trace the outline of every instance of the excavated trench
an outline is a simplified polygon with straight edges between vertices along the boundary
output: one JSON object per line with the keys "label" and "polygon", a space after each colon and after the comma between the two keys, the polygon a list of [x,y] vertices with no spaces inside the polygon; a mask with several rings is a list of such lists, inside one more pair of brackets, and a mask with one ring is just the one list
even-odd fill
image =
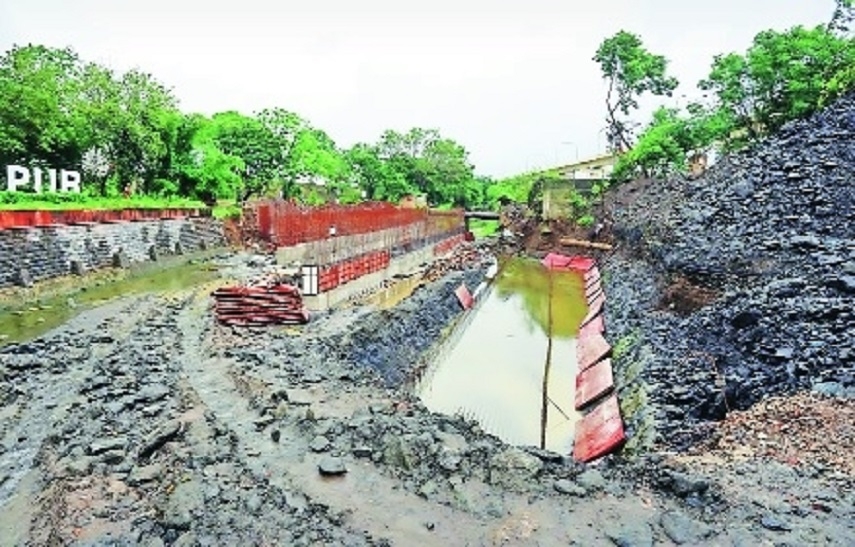
{"label": "excavated trench", "polygon": [[[536,448],[559,446],[572,391],[559,378],[572,375],[574,331],[584,313],[577,280],[567,274],[547,274],[535,261],[505,261],[501,273],[475,310],[462,314],[453,290],[463,282],[473,288],[484,278],[482,264],[442,273],[435,281],[389,288],[385,304],[357,305],[316,316],[302,327],[232,328],[215,323],[209,295],[216,282],[122,298],[89,310],[32,341],[0,347],[0,545],[84,544],[89,545],[473,545],[730,544],[804,543],[821,529],[828,544],[844,544],[851,531],[852,490],[830,485],[824,476],[746,462],[708,468],[657,456],[613,466],[610,459],[594,469],[571,461],[565,448],[557,452]],[[423,390],[449,376],[458,396],[447,409],[432,413],[409,387],[420,362],[457,322],[438,357],[421,375]],[[260,272],[260,257],[235,256],[215,262],[221,274]],[[487,389],[494,383],[517,386],[517,396]],[[484,432],[495,423],[509,442]],[[547,428],[542,425],[544,392],[547,399]],[[490,367],[473,371],[473,360]],[[481,399],[492,405],[470,406]]]}
{"label": "excavated trench", "polygon": [[430,410],[475,420],[488,432],[513,445],[532,446],[562,454],[571,454],[575,422],[582,416],[573,408],[577,362],[575,337],[579,325],[587,310],[582,276],[578,273],[549,271],[536,261],[520,257],[503,260],[494,282],[481,294],[476,307],[465,314],[443,343],[425,373],[416,384],[415,391]]}

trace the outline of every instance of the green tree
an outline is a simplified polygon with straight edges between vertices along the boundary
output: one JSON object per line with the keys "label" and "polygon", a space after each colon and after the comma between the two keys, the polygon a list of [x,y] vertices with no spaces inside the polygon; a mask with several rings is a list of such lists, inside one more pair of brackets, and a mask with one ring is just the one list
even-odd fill
{"label": "green tree", "polygon": [[809,114],[819,107],[824,94],[840,93],[845,87],[845,83],[829,90],[829,82],[845,75],[845,71],[855,65],[855,41],[840,37],[821,26],[811,29],[798,26],[784,32],[769,30],[758,33],[744,56],[734,53],[715,57],[710,75],[699,84],[700,88],[715,93],[724,116],[733,121],[736,136],[744,135],[752,142],[767,132],[775,130],[788,121]]}
{"label": "green tree", "polygon": [[367,198],[375,200],[385,200],[396,202],[406,195],[413,193],[413,189],[409,184],[404,173],[395,169],[392,163],[381,158],[376,146],[363,143],[358,143],[345,153],[345,157],[349,164],[354,180],[365,193]]}
{"label": "green tree", "polygon": [[254,194],[260,194],[267,190],[280,176],[285,159],[282,155],[282,148],[275,135],[258,119],[241,114],[235,111],[215,114],[212,119],[217,147],[227,155],[240,158],[244,166],[241,173],[242,181],[241,189],[237,197],[238,201],[244,201]]}
{"label": "green tree", "polygon": [[832,32],[836,32],[842,35],[850,33],[852,24],[855,19],[855,0],[835,0],[835,9],[827,28]]}
{"label": "green tree", "polygon": [[178,137],[174,157],[173,176],[178,179],[181,193],[200,199],[212,205],[220,198],[233,198],[243,189],[243,183],[240,174],[246,166],[240,157],[228,154],[221,149],[218,142],[219,128],[214,121],[198,114],[193,114],[183,118],[177,132]]}
{"label": "green tree", "polygon": [[77,140],[75,120],[73,114],[75,104],[74,100],[81,68],[78,56],[70,49],[57,49],[39,45],[14,46],[0,58],[0,160],[4,163],[32,163],[53,166],[73,166],[79,161],[82,150]]}
{"label": "green tree", "polygon": [[664,56],[653,54],[647,51],[637,35],[621,30],[613,36],[604,40],[600,45],[593,60],[599,63],[603,77],[608,83],[608,90],[606,98],[608,133],[608,139],[613,151],[623,151],[630,148],[632,130],[629,124],[630,111],[638,108],[637,99],[645,93],[670,96],[679,83],[676,79],[667,75],[667,61]]}
{"label": "green tree", "polygon": [[465,148],[454,140],[442,137],[437,129],[412,128],[406,134],[388,130],[382,135],[377,147],[378,158],[389,163],[393,172],[401,175],[406,182],[406,186],[416,192],[426,194],[429,202],[436,204],[467,206],[479,202],[483,195],[483,190],[479,188]]}

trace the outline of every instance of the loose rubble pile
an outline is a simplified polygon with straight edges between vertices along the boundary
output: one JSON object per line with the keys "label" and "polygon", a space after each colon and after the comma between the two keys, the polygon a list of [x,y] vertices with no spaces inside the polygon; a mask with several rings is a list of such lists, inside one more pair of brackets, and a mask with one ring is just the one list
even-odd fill
{"label": "loose rubble pile", "polygon": [[[132,296],[88,311],[39,340],[0,347],[0,543],[14,545],[643,545],[848,545],[855,536],[855,491],[851,463],[852,407],[853,383],[853,190],[855,99],[852,95],[817,117],[788,126],[781,135],[713,169],[704,179],[649,186],[642,195],[613,213],[622,251],[600,265],[609,302],[606,325],[615,350],[615,380],[620,387],[631,377],[637,389],[620,397],[638,412],[626,415],[630,437],[644,425],[637,414],[651,413],[665,453],[611,455],[592,467],[576,463],[565,454],[508,445],[462,417],[432,414],[407,390],[431,351],[462,313],[453,290],[463,282],[474,287],[483,276],[479,254],[466,247],[404,301],[385,311],[359,305],[320,315],[306,326],[234,328],[216,323],[210,297],[214,284],[165,295]],[[273,269],[270,259],[240,255],[220,263],[224,274],[244,284]],[[725,419],[719,426],[698,427],[710,419]],[[691,446],[695,451],[675,453],[671,448]]]}
{"label": "loose rubble pile", "polygon": [[436,281],[452,271],[460,271],[486,265],[492,258],[490,250],[486,244],[480,243],[465,243],[455,247],[449,256],[440,258],[431,263],[423,275],[424,279],[429,282]]}
{"label": "loose rubble pile", "polygon": [[818,465],[837,470],[844,475],[855,476],[855,461],[851,453],[851,442],[855,435],[855,400],[835,400],[815,394],[803,393],[790,397],[775,397],[759,402],[749,410],[731,413],[717,430],[711,443],[712,449],[747,456],[769,457],[789,465]]}
{"label": "loose rubble pile", "polygon": [[138,296],[89,311],[42,339],[0,349],[0,528],[4,544],[169,545],[273,544],[278,545],[636,545],[712,542],[722,544],[806,544],[816,540],[842,545],[851,534],[852,482],[835,483],[824,470],[783,470],[736,463],[732,473],[654,455],[629,462],[610,457],[594,469],[574,462],[565,454],[507,445],[464,417],[434,415],[408,393],[405,381],[418,371],[419,358],[462,313],[452,290],[463,280],[473,284],[484,272],[458,271],[419,288],[412,297],[387,311],[357,306],[318,316],[309,325],[271,328],[234,328],[218,324],[211,313],[210,286],[167,296]]}
{"label": "loose rubble pile", "polygon": [[[646,184],[633,201],[613,209],[614,230],[623,246],[641,254],[613,259],[606,289],[612,298],[609,326],[619,337],[640,329],[651,354],[644,371],[659,409],[659,430],[668,430],[665,441],[679,448],[694,441],[690,425],[699,420],[722,419],[729,410],[746,408],[766,396],[808,389],[834,396],[855,396],[855,241],[855,95],[851,94],[816,116],[784,126],[780,133],[748,150],[724,160],[699,179]],[[663,291],[674,302],[681,301],[669,285],[689,281],[702,296],[696,303],[700,308],[681,318],[659,310]]]}

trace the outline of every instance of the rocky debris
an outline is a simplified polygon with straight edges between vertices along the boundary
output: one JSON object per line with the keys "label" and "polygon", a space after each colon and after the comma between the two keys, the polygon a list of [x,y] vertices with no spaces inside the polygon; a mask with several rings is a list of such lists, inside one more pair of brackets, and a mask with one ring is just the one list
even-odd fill
{"label": "rocky debris", "polygon": [[495,455],[490,461],[490,483],[514,491],[524,491],[528,489],[531,482],[535,480],[543,468],[543,461],[519,449],[511,448]]}
{"label": "rocky debris", "polygon": [[686,544],[698,544],[713,535],[713,530],[707,525],[701,522],[696,521],[681,511],[677,510],[672,510],[661,514],[660,523],[668,537],[675,543],[679,545]]}
{"label": "rocky debris", "polygon": [[[614,340],[638,331],[652,354],[642,374],[658,407],[657,430],[670,432],[660,440],[675,448],[685,448],[705,436],[707,430],[694,425],[724,418],[730,411],[746,409],[769,395],[787,394],[821,385],[843,395],[855,386],[855,331],[855,300],[849,266],[855,258],[855,159],[853,155],[855,94],[850,94],[820,113],[785,126],[781,131],[746,151],[725,158],[697,180],[649,181],[629,200],[627,188],[610,205],[616,238],[626,252],[608,262],[605,291],[610,296],[608,328]],[[698,296],[678,315],[660,312],[663,294],[678,281],[685,289],[664,300],[681,307],[680,295]],[[680,368],[681,381],[673,382],[674,367]]]}
{"label": "rocky debris", "polygon": [[331,444],[329,440],[325,437],[321,435],[318,435],[310,442],[309,447],[311,451],[316,452],[324,452],[330,449]]}
{"label": "rocky debris", "polygon": [[172,420],[158,427],[147,437],[143,441],[138,453],[138,459],[146,459],[167,442],[179,435],[182,430],[182,423],[176,420]]}
{"label": "rocky debris", "polygon": [[553,486],[556,491],[561,493],[573,496],[581,497],[587,495],[587,490],[569,479],[559,479],[553,483]]}
{"label": "rocky debris", "polygon": [[347,468],[342,458],[333,456],[325,456],[318,462],[318,469],[320,474],[324,476],[340,476],[347,473]]}
{"label": "rocky debris", "polygon": [[641,521],[622,520],[613,526],[609,526],[606,532],[607,537],[618,547],[652,547],[654,544],[652,528],[649,523]]}
{"label": "rocky debris", "polygon": [[816,462],[855,476],[855,461],[851,456],[852,440],[855,436],[855,401],[848,399],[842,400],[809,393],[803,393],[790,397],[775,397],[760,402],[747,411],[732,412],[718,426],[710,446],[714,450],[747,454],[772,459],[792,465]]}
{"label": "rocky debris", "polygon": [[339,338],[336,359],[369,368],[383,378],[388,386],[398,386],[418,376],[428,363],[424,360],[425,352],[441,339],[442,334],[453,318],[462,312],[454,290],[462,282],[474,288],[483,279],[483,270],[471,269],[464,272],[454,272],[435,283],[417,288],[411,297],[392,309],[378,311],[367,316],[350,332]]}
{"label": "rocky debris", "polygon": [[436,281],[444,277],[451,272],[478,269],[486,270],[488,263],[493,260],[492,255],[488,246],[480,243],[464,243],[454,248],[450,256],[440,258],[431,263],[427,269],[423,274],[423,279],[428,282]]}
{"label": "rocky debris", "polygon": [[[27,544],[76,543],[164,545],[200,544],[363,545],[408,544],[384,539],[385,531],[427,534],[425,544],[487,543],[496,536],[509,543],[650,545],[653,540],[708,544],[742,532],[755,544],[803,540],[819,529],[825,542],[840,545],[851,533],[852,488],[837,487],[829,470],[816,467],[797,472],[770,462],[735,463],[718,456],[713,468],[700,470],[650,455],[634,459],[608,458],[594,467],[573,463],[567,456],[529,447],[510,447],[466,418],[433,414],[412,396],[403,380],[442,334],[424,334],[426,320],[436,320],[439,331],[460,315],[450,290],[472,272],[455,272],[386,312],[357,307],[320,315],[307,329],[234,329],[215,324],[203,302],[194,308],[190,293],[170,298],[139,297],[100,324],[89,315],[39,341],[0,348],[0,402],[4,419],[0,425],[0,505],[12,494],[26,495],[17,478],[32,470],[39,490],[29,498],[34,516],[24,532]],[[375,366],[353,350],[364,341],[383,353],[384,364]],[[396,506],[375,511],[365,496],[394,496]],[[766,515],[775,515],[793,530],[779,531],[762,526]],[[693,370],[680,383],[668,378],[692,398]],[[418,350],[403,344],[409,330],[420,345]],[[366,524],[379,523],[377,538],[364,531]],[[347,478],[320,480],[344,469]],[[636,312],[616,314],[618,322]],[[0,526],[9,521],[0,510]]]}
{"label": "rocky debris", "polygon": [[774,515],[764,515],[760,520],[760,525],[769,530],[781,532],[782,531],[789,531],[793,528],[787,523]]}
{"label": "rocky debris", "polygon": [[204,496],[201,485],[194,481],[189,481],[178,484],[169,496],[164,511],[163,518],[163,522],[167,527],[180,529],[184,530],[189,528],[194,518],[194,514],[204,507]]}

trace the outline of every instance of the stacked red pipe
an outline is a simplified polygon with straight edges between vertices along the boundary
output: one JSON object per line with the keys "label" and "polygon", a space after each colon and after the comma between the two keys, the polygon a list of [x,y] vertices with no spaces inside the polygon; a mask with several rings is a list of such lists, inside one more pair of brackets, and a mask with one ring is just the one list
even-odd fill
{"label": "stacked red pipe", "polygon": [[301,324],[309,321],[309,313],[303,303],[302,295],[295,286],[281,284],[264,287],[226,287],[215,290],[212,294],[215,299],[215,312],[218,320],[223,324],[253,326],[280,324]]}

